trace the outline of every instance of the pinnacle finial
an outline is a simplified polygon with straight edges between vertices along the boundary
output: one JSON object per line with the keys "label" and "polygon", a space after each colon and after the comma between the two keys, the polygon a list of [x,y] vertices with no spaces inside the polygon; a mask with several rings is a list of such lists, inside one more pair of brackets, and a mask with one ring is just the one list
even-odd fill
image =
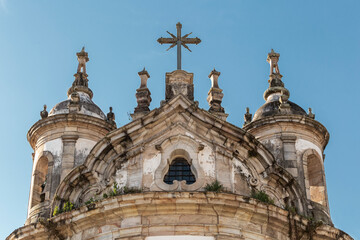
{"label": "pinnacle finial", "polygon": [[272,48],[270,53],[269,54],[268,52],[267,61],[270,65],[270,75],[273,74],[280,74],[279,67],[278,68],[278,63],[280,55],[279,53],[276,53]]}
{"label": "pinnacle finial", "polygon": [[272,48],[271,51],[267,56],[267,61],[270,65],[270,74],[268,82],[269,82],[269,88],[265,91],[264,96],[264,98],[267,102],[269,98],[270,101],[274,100],[278,100],[277,94],[275,97],[274,93],[279,93],[288,99],[290,95],[289,91],[284,87],[284,83],[282,81],[282,76],[280,73],[278,63],[280,55],[279,53],[276,53]]}
{"label": "pinnacle finial", "polygon": [[218,79],[221,73],[217,71],[216,72],[215,67],[208,76],[211,80],[212,85],[210,91],[209,89],[207,100],[209,104],[210,108],[209,107],[209,112],[213,113],[226,120],[227,114],[226,115],[224,109],[221,105],[224,94],[222,93],[222,89],[220,89],[218,83]]}
{"label": "pinnacle finial", "polygon": [[315,119],[315,115],[316,114],[312,113],[312,108],[308,108],[308,114],[307,114],[309,118]]}
{"label": "pinnacle finial", "polygon": [[78,62],[79,62],[78,64],[77,73],[81,73],[86,74],[86,62],[90,61],[89,60],[87,51],[86,53],[85,50],[85,46],[83,46],[81,51],[76,54],[77,56]]}
{"label": "pinnacle finial", "polygon": [[73,83],[71,88],[68,91],[68,96],[71,96],[72,93],[77,92],[82,92],[87,93],[92,99],[93,94],[91,90],[88,87],[88,76],[86,72],[86,64],[89,60],[88,54],[85,50],[85,46],[83,46],[81,50],[81,51],[76,53],[78,62],[77,72],[74,75],[75,79]]}
{"label": "pinnacle finial", "polygon": [[147,81],[149,77],[150,79],[150,76],[148,72],[146,71],[145,66],[142,71],[138,72],[138,74],[140,77],[141,81],[140,88],[147,88]]}
{"label": "pinnacle finial", "polygon": [[249,111],[249,107],[246,107],[246,113],[244,115],[244,122],[243,126],[247,125],[248,124],[252,121],[252,115]]}
{"label": "pinnacle finial", "polygon": [[152,99],[151,98],[151,94],[148,88],[147,87],[147,82],[150,77],[149,73],[148,73],[145,68],[141,71],[137,73],[140,77],[141,82],[140,87],[136,90],[137,92],[135,96],[136,96],[138,105],[137,106],[134,110],[134,114],[131,114],[133,120],[134,120],[144,115],[150,111],[149,107]]}
{"label": "pinnacle finial", "polygon": [[218,77],[219,77],[221,73],[217,71],[216,71],[215,67],[210,73],[208,77],[211,79],[212,85],[211,87],[214,88],[219,88],[218,81]]}
{"label": "pinnacle finial", "polygon": [[115,120],[115,115],[112,111],[113,109],[110,105],[109,109],[109,113],[107,113],[107,121],[113,125],[116,125]]}
{"label": "pinnacle finial", "polygon": [[43,107],[43,111],[40,112],[41,119],[47,118],[48,117],[48,113],[46,109],[47,107],[46,103]]}

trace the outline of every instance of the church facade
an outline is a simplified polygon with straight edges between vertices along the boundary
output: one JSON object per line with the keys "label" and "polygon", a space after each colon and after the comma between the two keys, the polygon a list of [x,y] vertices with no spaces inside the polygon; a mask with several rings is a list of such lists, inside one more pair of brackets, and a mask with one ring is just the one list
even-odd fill
{"label": "church facade", "polygon": [[[222,105],[223,94],[218,82],[221,73],[214,69],[209,75],[212,85],[208,94],[209,110],[198,108],[198,102],[194,100],[193,74],[181,69],[181,54],[178,60],[178,69],[165,75],[166,93],[160,107],[150,110],[151,94],[146,84],[150,76],[145,69],[139,72],[140,86],[136,91],[137,105],[132,116],[132,122],[117,128],[112,108],[107,115],[92,101],[93,93],[89,87],[86,69],[88,54],[84,48],[77,55],[79,63],[73,84],[67,92],[68,98],[56,105],[48,113],[45,106],[40,120],[31,127],[26,137],[34,150],[32,176],[27,219],[24,225],[9,235],[7,240],[24,239],[60,239],[83,240],[87,239],[154,240],[275,239],[279,240],[318,239],[352,239],[349,235],[334,227],[330,215],[326,187],[324,167],[324,150],[329,140],[329,133],[310,110],[307,114],[299,105],[289,101],[290,91],[285,88],[279,69],[278,62],[280,55],[272,50],[267,59],[270,65],[269,87],[264,94],[265,103],[252,116],[247,109],[244,126],[236,126],[226,121],[227,115]],[[200,43],[200,39],[181,37],[181,25],[178,24],[178,35],[171,38],[161,38],[160,43],[168,43],[178,47]]]}

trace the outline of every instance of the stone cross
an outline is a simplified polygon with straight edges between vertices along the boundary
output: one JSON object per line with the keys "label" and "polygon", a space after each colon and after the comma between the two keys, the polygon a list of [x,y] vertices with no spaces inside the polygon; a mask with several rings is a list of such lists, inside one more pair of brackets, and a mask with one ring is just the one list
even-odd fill
{"label": "stone cross", "polygon": [[173,38],[164,38],[162,37],[157,40],[160,44],[171,44],[167,51],[175,46],[177,46],[177,69],[180,70],[181,68],[181,46],[185,47],[185,48],[191,52],[190,48],[185,44],[198,44],[202,41],[198,38],[188,38],[188,36],[193,33],[192,32],[183,36],[181,36],[181,31],[182,25],[179,21],[176,25],[177,31],[177,36],[167,31],[167,33]]}

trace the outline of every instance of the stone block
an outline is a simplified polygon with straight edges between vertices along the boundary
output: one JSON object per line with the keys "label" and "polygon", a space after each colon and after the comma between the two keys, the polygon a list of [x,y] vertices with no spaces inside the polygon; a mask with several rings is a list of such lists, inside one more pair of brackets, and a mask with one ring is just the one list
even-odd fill
{"label": "stone block", "polygon": [[125,228],[137,226],[141,225],[141,216],[136,216],[134,217],[130,217],[126,218],[121,221],[121,228]]}

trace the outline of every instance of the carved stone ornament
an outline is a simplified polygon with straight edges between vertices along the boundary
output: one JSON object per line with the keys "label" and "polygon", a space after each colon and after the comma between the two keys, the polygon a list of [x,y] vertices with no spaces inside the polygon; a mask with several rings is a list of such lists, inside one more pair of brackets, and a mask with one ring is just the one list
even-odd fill
{"label": "carved stone ornament", "polygon": [[244,115],[244,126],[248,124],[252,121],[252,115],[249,111],[249,107],[246,107],[246,113]]}
{"label": "carved stone ornament", "polygon": [[253,173],[257,171],[254,171],[250,169],[250,168],[237,158],[233,158],[232,163],[233,161],[234,168],[235,166],[241,175],[242,175],[246,178],[247,182],[251,187],[256,187],[259,183],[259,181],[257,176],[258,175]]}
{"label": "carved stone ornament", "polygon": [[[154,181],[156,186],[152,186],[150,190],[155,191],[158,187],[162,190],[169,191],[194,191],[198,190],[204,186],[205,182],[205,178],[203,170],[200,165],[198,158],[198,153],[202,150],[202,145],[194,140],[187,136],[181,135],[177,135],[167,139],[160,144],[160,148],[156,148],[161,150],[161,162],[159,166],[155,172]],[[184,180],[180,182],[176,180],[173,181],[173,184],[166,184],[164,181],[164,177],[169,170],[169,166],[173,160],[179,157],[185,159],[191,166],[191,170],[194,175],[196,179],[195,183],[191,184],[186,184],[186,181]]]}
{"label": "carved stone ornament", "polygon": [[44,105],[44,107],[43,111],[40,112],[41,119],[47,118],[48,117],[48,113],[46,109],[47,107],[47,105]]}
{"label": "carved stone ornament", "polygon": [[188,98],[189,100],[193,101],[194,99],[194,92],[193,77],[193,73],[189,73],[183,70],[177,70],[170,73],[166,73],[166,80],[165,78],[166,85],[165,100],[168,101],[174,97],[181,94]]}
{"label": "carved stone ornament", "polygon": [[113,125],[116,125],[115,120],[115,114],[111,111],[113,110],[112,107],[109,107],[109,113],[107,113],[107,121]]}
{"label": "carved stone ornament", "polygon": [[312,111],[312,108],[309,108],[308,110],[308,114],[307,114],[309,118],[315,119],[315,115]]}

